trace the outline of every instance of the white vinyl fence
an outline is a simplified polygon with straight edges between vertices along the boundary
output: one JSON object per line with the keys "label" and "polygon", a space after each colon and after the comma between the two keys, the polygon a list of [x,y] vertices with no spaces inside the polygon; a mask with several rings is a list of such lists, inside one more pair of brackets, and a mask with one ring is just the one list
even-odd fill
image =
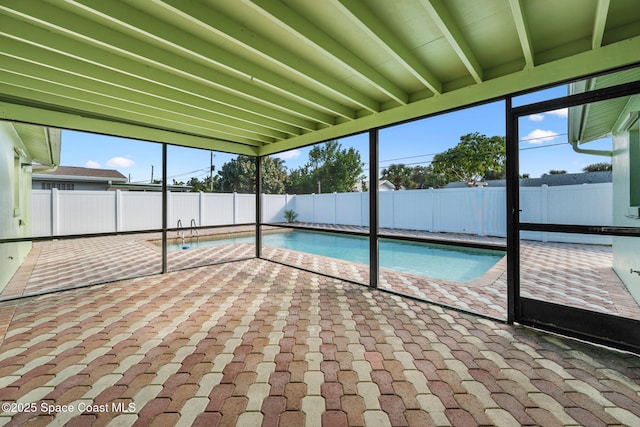
{"label": "white vinyl fence", "polygon": [[[504,187],[479,187],[473,188],[390,191],[380,193],[380,227],[391,228],[472,234],[483,236],[506,236],[506,199]],[[32,230],[33,236],[40,236],[154,229],[161,228],[161,194],[148,192],[104,191],[65,191],[53,190],[33,190],[33,205]],[[612,183],[552,187],[525,187],[520,190],[521,222],[590,225],[611,225],[613,216]],[[364,226],[368,226],[369,194],[365,192],[299,195],[262,195],[262,223],[285,222],[284,211],[290,209],[298,214],[297,221],[304,222]],[[255,194],[168,193],[168,227],[176,227],[178,220],[187,228],[192,220],[199,226],[228,225],[255,222]],[[607,237],[535,232],[522,232],[522,238],[533,240],[609,244],[612,240]]]}
{"label": "white vinyl fence", "polygon": [[[158,229],[162,228],[162,194],[155,192],[99,191],[67,191],[52,189],[50,190],[32,190],[32,233],[34,237],[44,236]],[[175,228],[179,219],[184,227],[189,227],[192,219],[200,226],[230,225],[255,222],[255,194],[168,193],[168,227]]]}

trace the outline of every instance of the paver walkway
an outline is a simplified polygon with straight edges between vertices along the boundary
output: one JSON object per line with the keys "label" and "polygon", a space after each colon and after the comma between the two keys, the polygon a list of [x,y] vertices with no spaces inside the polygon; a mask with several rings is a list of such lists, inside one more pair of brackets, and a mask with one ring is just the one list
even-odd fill
{"label": "paver walkway", "polygon": [[324,426],[535,425],[640,425],[640,357],[622,353],[408,299],[263,260],[255,259],[152,276],[0,303],[0,320],[6,332],[0,346],[0,425],[85,425]]}

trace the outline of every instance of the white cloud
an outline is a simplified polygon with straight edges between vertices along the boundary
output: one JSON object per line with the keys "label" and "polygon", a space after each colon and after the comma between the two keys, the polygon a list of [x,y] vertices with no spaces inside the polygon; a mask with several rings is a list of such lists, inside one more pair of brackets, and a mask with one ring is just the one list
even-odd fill
{"label": "white cloud", "polygon": [[547,114],[555,115],[555,116],[563,118],[567,118],[568,116],[568,108],[564,108],[560,109],[547,112]]}
{"label": "white cloud", "polygon": [[133,160],[122,157],[114,157],[107,161],[107,165],[113,167],[129,167],[134,165],[135,163]]}
{"label": "white cloud", "polygon": [[101,165],[99,163],[92,160],[88,160],[85,164],[85,167],[88,168],[100,169],[101,167]]}
{"label": "white cloud", "polygon": [[540,144],[544,142],[548,142],[552,141],[560,135],[554,131],[548,130],[536,129],[528,134],[528,135],[521,140],[527,142],[534,144]]}
{"label": "white cloud", "polygon": [[533,114],[529,116],[529,119],[532,121],[536,121],[536,122],[544,120],[544,115],[542,114]]}
{"label": "white cloud", "polygon": [[277,157],[283,160],[287,160],[299,157],[301,155],[301,151],[297,149],[296,149],[285,152],[276,154]]}

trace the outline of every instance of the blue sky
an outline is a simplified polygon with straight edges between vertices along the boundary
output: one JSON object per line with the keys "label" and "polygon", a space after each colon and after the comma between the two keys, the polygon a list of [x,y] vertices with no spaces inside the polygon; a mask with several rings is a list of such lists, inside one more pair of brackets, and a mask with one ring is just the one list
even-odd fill
{"label": "blue sky", "polygon": [[[504,103],[501,101],[387,128],[380,131],[380,165],[381,169],[393,163],[403,163],[410,166],[428,165],[434,155],[456,145],[461,136],[473,132],[479,132],[488,136],[504,135],[505,130]],[[72,131],[63,131],[61,161],[63,166],[78,166],[119,170],[133,182],[150,182],[152,171],[155,179],[161,178],[161,145],[145,142]],[[567,128],[566,109],[520,118],[520,173],[527,173],[536,178],[552,169],[563,169],[570,173],[579,172],[588,164],[610,161],[606,158],[574,153],[567,141]],[[168,172],[169,182],[187,180],[191,177],[203,178],[208,174],[210,155],[209,151],[173,146],[168,146]],[[514,106],[566,95],[566,86],[514,98]],[[368,133],[340,139],[343,148],[353,147],[359,151],[363,162],[368,163]],[[307,162],[310,146],[279,154],[289,169],[293,169]],[[236,155],[216,152],[214,160],[217,170]],[[610,149],[610,140],[590,143],[588,148],[599,149]]]}

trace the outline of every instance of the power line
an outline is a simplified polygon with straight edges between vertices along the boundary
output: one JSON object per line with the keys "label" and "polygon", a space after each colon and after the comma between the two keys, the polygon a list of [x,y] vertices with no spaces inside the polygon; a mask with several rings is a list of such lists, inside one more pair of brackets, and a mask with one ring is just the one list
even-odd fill
{"label": "power line", "polygon": [[[172,179],[183,176],[188,175],[195,174],[199,172],[203,173],[202,174],[198,176],[203,176],[201,175],[205,173],[202,171],[206,171],[207,174],[208,172],[208,168],[203,168],[205,169],[200,169],[173,175],[169,176],[167,176],[167,179]],[[131,183],[147,183],[147,179],[142,181],[137,181]]]}
{"label": "power line", "polygon": [[558,143],[552,144],[542,145],[530,147],[520,148],[519,151],[522,151],[536,149],[551,147],[563,145],[565,145],[568,143],[566,142],[561,142],[563,143]]}
{"label": "power line", "polygon": [[[205,168],[172,175],[167,177],[173,179],[181,176],[193,174],[200,172],[202,172],[193,177],[199,178],[209,174],[209,168]],[[441,153],[429,153],[427,154],[423,154],[389,159],[381,160],[378,163],[384,163],[401,160],[413,159],[423,157],[432,157]],[[519,151],[531,150],[536,149],[552,147],[565,145],[568,143],[566,142],[542,145],[538,145],[530,147],[525,147],[519,148]],[[432,163],[432,159],[419,162],[403,163],[405,166],[428,165]],[[549,138],[549,136],[541,136],[541,137],[521,139],[518,142],[529,142],[531,141]],[[553,136],[558,136],[567,135],[567,133],[560,134],[556,134]],[[379,166],[378,169],[384,169],[389,166]],[[144,183],[147,181],[137,181],[133,183]],[[483,155],[484,153],[477,152],[476,155]],[[365,166],[370,163],[366,162],[362,164]]]}
{"label": "power line", "polygon": [[427,154],[417,155],[405,157],[390,159],[384,160],[380,160],[381,164],[383,162],[388,162],[392,161],[409,159],[422,157],[433,156],[439,153],[430,153],[432,154]]}
{"label": "power line", "polygon": [[519,142],[528,142],[542,139],[555,138],[555,137],[569,135],[566,133],[554,133],[550,135],[548,135],[532,138],[524,138],[519,140]]}
{"label": "power line", "polygon": [[[531,147],[525,147],[519,148],[519,151],[522,151],[536,149],[553,147],[558,146],[563,146],[569,143],[565,141],[560,143],[542,145],[538,145]],[[433,154],[427,154],[416,156],[412,156],[403,158],[393,159],[387,161],[414,158],[420,157],[433,156],[440,153],[435,153]],[[432,163],[432,161],[425,161],[421,162],[404,163],[405,166],[418,165],[424,164],[427,165]],[[482,155],[487,153],[476,152],[475,155]],[[379,166],[378,169],[384,169],[389,166]],[[539,138],[533,138],[536,139],[542,139],[547,137],[541,137]],[[523,141],[529,141],[528,139],[526,140],[520,140]],[[364,163],[365,166],[369,163]],[[383,161],[379,161],[382,163]]]}

